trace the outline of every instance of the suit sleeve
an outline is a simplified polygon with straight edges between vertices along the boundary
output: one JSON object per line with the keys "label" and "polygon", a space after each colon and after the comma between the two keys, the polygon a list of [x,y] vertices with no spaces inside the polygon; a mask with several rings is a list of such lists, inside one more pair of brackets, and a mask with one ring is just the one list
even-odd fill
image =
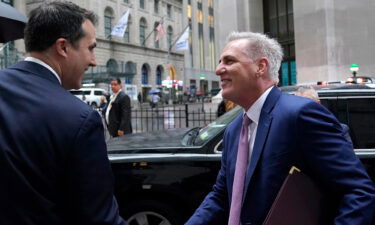
{"label": "suit sleeve", "polygon": [[[227,167],[227,154],[226,147],[224,147],[224,150],[221,161],[221,169],[220,169],[215,183],[212,190],[205,198],[199,207],[185,224],[186,225],[214,225],[227,224],[228,214],[228,205],[229,207],[228,199],[226,179]],[[225,146],[225,141],[227,138],[224,138],[223,146]],[[226,137],[227,131],[223,137]]]}
{"label": "suit sleeve", "polygon": [[339,203],[337,215],[334,220],[334,225],[344,225],[348,224],[355,225],[370,225],[375,212],[375,190],[374,185],[354,151],[351,143],[346,140],[343,134],[343,130],[337,119],[322,106],[313,102],[308,104],[301,110],[296,123],[298,128],[297,130],[298,144],[301,148],[303,154],[303,158],[309,171],[311,171],[310,175],[335,197]]}
{"label": "suit sleeve", "polygon": [[75,145],[68,163],[70,174],[68,181],[70,182],[70,194],[72,210],[77,223],[84,225],[88,224],[93,225],[126,225],[126,222],[119,216],[118,207],[113,191],[113,177],[112,172],[108,158],[106,146],[103,134],[103,126],[98,112],[91,110],[82,125],[76,139]]}
{"label": "suit sleeve", "polygon": [[131,106],[130,99],[127,95],[123,95],[125,96],[121,98],[120,103],[121,117],[121,121],[119,129],[120,130],[124,131],[125,134],[131,133]]}

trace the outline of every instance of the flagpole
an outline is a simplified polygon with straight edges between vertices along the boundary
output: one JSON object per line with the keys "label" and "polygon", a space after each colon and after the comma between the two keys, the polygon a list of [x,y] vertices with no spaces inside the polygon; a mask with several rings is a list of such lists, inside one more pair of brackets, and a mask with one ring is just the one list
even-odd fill
{"label": "flagpole", "polygon": [[151,34],[155,32],[155,27],[148,35],[143,42],[142,45],[145,45],[146,42],[151,35]]}
{"label": "flagpole", "polygon": [[[147,36],[143,42],[142,45],[145,45],[146,42],[153,32],[154,33],[156,30],[156,26]],[[161,20],[160,19],[159,24],[164,20],[164,15]]]}
{"label": "flagpole", "polygon": [[181,33],[180,31],[180,33],[174,41],[169,47],[169,52],[170,52],[172,48],[183,34],[187,28],[188,28],[190,24],[189,24],[186,26],[185,27],[182,31]]}
{"label": "flagpole", "polygon": [[[183,34],[185,31],[190,25],[189,23],[180,33],[177,37],[171,44],[168,48],[167,55],[167,65],[170,64],[170,55],[172,48]],[[168,104],[171,105],[172,103],[172,90],[171,90],[172,88],[170,88],[169,93],[169,99]],[[173,79],[172,81],[172,86],[173,88]],[[171,71],[171,68],[170,69]],[[170,78],[171,80],[171,77]]]}

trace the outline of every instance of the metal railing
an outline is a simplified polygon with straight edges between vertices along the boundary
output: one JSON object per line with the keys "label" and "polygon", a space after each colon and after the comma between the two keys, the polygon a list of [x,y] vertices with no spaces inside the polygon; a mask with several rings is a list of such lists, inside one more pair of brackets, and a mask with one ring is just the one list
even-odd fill
{"label": "metal railing", "polygon": [[193,127],[200,127],[204,126],[213,121],[217,118],[216,111],[209,109],[208,111],[204,111],[200,108],[193,108],[193,106],[189,104],[172,106],[167,106],[152,108],[140,108],[132,110],[132,121],[133,133],[147,132],[154,131],[176,128]]}

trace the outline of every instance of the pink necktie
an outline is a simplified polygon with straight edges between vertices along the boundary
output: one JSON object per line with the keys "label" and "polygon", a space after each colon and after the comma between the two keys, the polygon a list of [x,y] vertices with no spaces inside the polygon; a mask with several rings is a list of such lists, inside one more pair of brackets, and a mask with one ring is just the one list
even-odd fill
{"label": "pink necktie", "polygon": [[249,125],[251,121],[247,115],[245,114],[242,125],[239,141],[234,178],[232,192],[232,196],[230,209],[229,220],[228,225],[240,225],[240,220],[242,204],[244,188],[244,185],[246,174],[248,162],[249,152],[248,129]]}

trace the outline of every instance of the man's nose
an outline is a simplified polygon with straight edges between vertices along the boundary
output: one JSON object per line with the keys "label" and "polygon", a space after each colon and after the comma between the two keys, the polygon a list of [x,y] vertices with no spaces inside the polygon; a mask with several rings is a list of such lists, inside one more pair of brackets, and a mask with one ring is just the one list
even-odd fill
{"label": "man's nose", "polygon": [[90,66],[94,67],[97,66],[96,58],[95,55],[94,55],[91,60],[90,65]]}
{"label": "man's nose", "polygon": [[215,70],[216,75],[220,76],[222,74],[226,71],[226,69],[222,64],[218,64],[217,68],[216,66],[216,72]]}

